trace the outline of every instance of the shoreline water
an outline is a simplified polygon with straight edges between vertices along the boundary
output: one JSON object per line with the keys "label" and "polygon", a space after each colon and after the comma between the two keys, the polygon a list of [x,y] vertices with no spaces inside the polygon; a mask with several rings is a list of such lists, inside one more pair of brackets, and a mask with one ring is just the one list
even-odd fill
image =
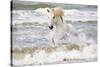
{"label": "shoreline water", "polygon": [[20,63],[21,61],[21,65],[25,65],[24,64],[28,65],[32,64],[36,65],[35,64],[39,65],[44,64],[61,63],[68,63],[79,62],[83,62],[88,61],[86,62],[92,61],[90,62],[95,61],[97,61],[97,52],[95,51],[97,51],[96,47],[97,49],[96,45],[92,46],[94,45],[90,45],[84,46],[85,45],[81,46],[76,44],[68,44],[70,45],[65,45],[53,47],[36,48],[32,47],[34,48],[15,48],[12,53],[13,61],[14,62],[13,65],[20,65],[19,61]]}
{"label": "shoreline water", "polygon": [[[13,63],[11,63],[15,66],[23,66],[34,65],[51,64],[70,63],[87,62],[92,62],[97,61],[97,6],[95,5],[86,5],[68,4],[62,4],[46,3],[36,3],[26,2],[28,3],[22,2],[14,2],[13,6],[13,10],[11,11],[13,16],[12,17],[12,47],[12,54],[11,52]],[[79,37],[77,36],[66,37],[66,38],[62,40],[64,42],[59,45],[54,47],[51,47],[48,39],[49,38],[48,33],[49,35],[50,31],[48,27],[48,19],[46,11],[47,8],[55,7],[56,6],[61,6],[64,10],[65,16],[64,14],[64,19],[66,23],[72,24],[73,27],[77,29],[77,31],[74,31],[78,33]]]}

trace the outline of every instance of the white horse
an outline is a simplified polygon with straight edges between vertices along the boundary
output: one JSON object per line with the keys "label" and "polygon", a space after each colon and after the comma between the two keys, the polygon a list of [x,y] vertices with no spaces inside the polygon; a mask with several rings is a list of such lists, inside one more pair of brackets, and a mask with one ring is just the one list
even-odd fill
{"label": "white horse", "polygon": [[[65,36],[63,35],[67,35],[68,36],[74,32],[75,32],[75,28],[70,24],[66,24],[64,20],[63,15],[64,14],[62,9],[58,8],[57,9],[53,8],[55,9],[47,9],[49,20],[51,22],[49,22],[50,36],[51,45],[53,46],[57,46],[60,41],[61,38]],[[57,14],[58,12],[58,16]],[[55,12],[54,13],[54,11],[55,11]],[[56,14],[55,15],[55,13],[56,13]],[[62,13],[63,13],[63,14],[62,15]]]}

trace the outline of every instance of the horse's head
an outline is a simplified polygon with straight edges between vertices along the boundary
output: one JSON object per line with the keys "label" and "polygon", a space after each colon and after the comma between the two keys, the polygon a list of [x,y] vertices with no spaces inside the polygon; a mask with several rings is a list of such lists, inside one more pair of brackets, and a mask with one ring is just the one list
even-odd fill
{"label": "horse's head", "polygon": [[51,9],[47,9],[48,15],[49,20],[50,20],[49,24],[49,28],[52,30],[54,26],[57,22],[57,18],[56,17],[53,13],[53,10]]}
{"label": "horse's head", "polygon": [[62,17],[64,14],[63,10],[61,8],[55,7],[57,8],[47,9],[48,15],[49,20],[50,18],[49,28],[52,29],[53,29],[54,25],[57,24],[58,20],[59,22],[58,18],[60,17],[62,20]]}

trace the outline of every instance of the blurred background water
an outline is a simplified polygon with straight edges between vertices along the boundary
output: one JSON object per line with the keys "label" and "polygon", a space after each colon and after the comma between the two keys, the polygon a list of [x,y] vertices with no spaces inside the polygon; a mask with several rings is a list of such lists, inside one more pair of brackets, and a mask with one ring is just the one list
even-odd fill
{"label": "blurred background water", "polygon": [[[72,37],[70,42],[77,41],[83,41],[87,43],[88,42],[93,44],[97,44],[97,6],[95,5],[86,5],[70,4],[65,4],[47,3],[33,2],[17,1],[13,1],[13,10],[11,11],[12,15],[12,37],[13,47],[46,47],[50,46],[50,44],[47,36],[49,35],[50,31],[48,27],[48,23],[49,21],[47,15],[46,8],[50,8],[58,6],[58,7],[62,7],[64,10],[64,18],[67,24],[68,23],[69,23],[73,25],[77,30],[78,34],[80,34],[80,38],[73,39],[75,38],[73,37]],[[68,43],[67,37],[64,41],[67,43]]]}

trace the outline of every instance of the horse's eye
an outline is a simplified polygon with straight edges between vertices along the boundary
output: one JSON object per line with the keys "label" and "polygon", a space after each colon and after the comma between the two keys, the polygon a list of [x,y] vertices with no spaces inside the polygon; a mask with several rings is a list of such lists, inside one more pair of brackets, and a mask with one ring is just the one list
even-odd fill
{"label": "horse's eye", "polygon": [[55,19],[55,16],[53,16],[53,19]]}

